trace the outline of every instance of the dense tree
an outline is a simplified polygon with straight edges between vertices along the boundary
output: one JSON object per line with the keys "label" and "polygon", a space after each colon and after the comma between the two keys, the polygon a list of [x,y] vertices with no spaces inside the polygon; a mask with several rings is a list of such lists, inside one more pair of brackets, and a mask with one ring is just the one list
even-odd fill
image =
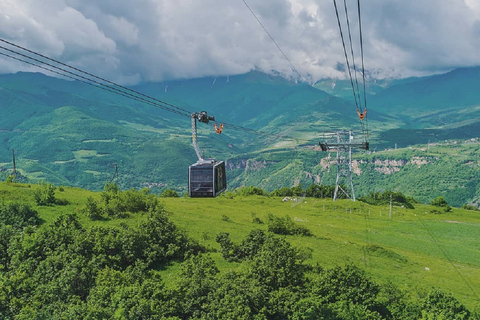
{"label": "dense tree", "polygon": [[450,294],[445,293],[440,290],[436,289],[431,291],[423,302],[421,307],[422,311],[422,320],[441,320],[445,319],[460,320],[469,319],[470,313],[467,308],[463,305],[456,299]]}
{"label": "dense tree", "polygon": [[20,229],[29,225],[40,225],[41,221],[36,210],[32,209],[29,205],[23,203],[15,202],[9,203],[0,203],[0,225],[10,225],[16,229]]}

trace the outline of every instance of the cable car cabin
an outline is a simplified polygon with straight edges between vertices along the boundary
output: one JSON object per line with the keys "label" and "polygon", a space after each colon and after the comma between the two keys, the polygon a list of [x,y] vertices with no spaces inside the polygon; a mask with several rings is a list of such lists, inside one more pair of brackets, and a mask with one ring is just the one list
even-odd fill
{"label": "cable car cabin", "polygon": [[194,164],[189,167],[189,197],[215,197],[226,190],[226,183],[225,162],[213,160],[203,160],[205,161],[200,161]]}

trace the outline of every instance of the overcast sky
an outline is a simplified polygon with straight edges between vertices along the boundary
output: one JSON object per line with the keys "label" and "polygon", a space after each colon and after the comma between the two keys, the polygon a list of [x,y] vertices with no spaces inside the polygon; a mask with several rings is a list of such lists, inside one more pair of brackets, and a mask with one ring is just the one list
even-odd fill
{"label": "overcast sky", "polygon": [[[288,77],[297,77],[291,66],[255,18],[242,0],[0,0],[0,37],[4,39],[98,75],[126,84],[196,77],[240,74],[255,69],[278,72]],[[362,0],[362,21],[365,61],[365,67],[372,76],[379,78],[430,74],[447,71],[454,68],[480,65],[480,0]],[[245,0],[302,77],[312,82],[327,77],[341,78],[345,76],[345,59],[332,0]],[[347,0],[356,55],[356,63],[360,62],[358,19],[355,0]],[[29,66],[0,56],[0,74],[20,71],[41,71]],[[343,0],[337,0],[342,19],[344,19]]]}

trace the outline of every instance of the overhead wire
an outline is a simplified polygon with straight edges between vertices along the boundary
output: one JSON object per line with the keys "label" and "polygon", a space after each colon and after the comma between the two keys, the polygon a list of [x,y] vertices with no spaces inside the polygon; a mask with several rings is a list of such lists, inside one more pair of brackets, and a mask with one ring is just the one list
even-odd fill
{"label": "overhead wire", "polygon": [[163,101],[144,94],[135,90],[123,86],[103,78],[90,73],[75,67],[67,64],[34,51],[0,38],[0,41],[40,57],[64,66],[88,76],[89,76],[122,89],[137,95],[139,95],[165,105],[186,113],[191,115],[191,112]]}
{"label": "overhead wire", "polygon": [[[364,103],[364,112],[366,112],[367,107],[366,86],[366,79],[365,74],[364,59],[363,38],[362,25],[361,20],[362,22],[361,15],[360,0],[357,0],[358,16],[359,27],[360,45],[361,54],[362,68],[363,85]],[[368,120],[367,116],[365,119],[366,135],[366,141],[370,140],[369,139]]]}
{"label": "overhead wire", "polygon": [[[355,62],[355,56],[353,48],[353,43],[351,33],[347,2],[344,0],[345,21],[346,21],[351,54],[355,78],[352,75],[351,67],[347,51],[345,37],[342,29],[342,25],[336,0],[333,0],[335,11],[343,48],[347,69],[356,107],[360,122],[360,124],[365,142],[367,142],[369,133],[368,126],[368,121],[366,115],[367,110],[366,99],[366,83],[364,63],[363,44],[363,40],[361,24],[361,19],[360,0],[357,1],[359,26],[360,40],[360,46],[362,63],[363,95],[364,104],[362,108],[362,98],[358,84],[357,69]],[[354,84],[355,81],[356,87]]]}
{"label": "overhead wire", "polygon": [[299,72],[295,67],[291,61],[287,56],[264,25],[255,13],[247,3],[246,0],[242,0],[245,5],[266,33],[282,55],[289,64],[293,71],[305,82],[307,82],[306,80]]}
{"label": "overhead wire", "polygon": [[[14,47],[29,53],[36,57],[33,57],[23,53],[1,45],[0,48],[18,56],[15,56],[2,52],[0,54],[4,56],[36,67],[58,75],[119,95],[140,102],[162,109],[166,111],[190,118],[192,113],[187,110],[137,91],[120,85],[116,83],[97,76],[67,64],[51,58],[3,39],[0,38],[0,41]],[[225,127],[228,127],[238,131],[241,131],[253,134],[266,136],[296,141],[308,141],[306,140],[267,132],[248,128],[233,124],[219,121],[214,121],[214,123],[223,123]],[[45,60],[38,59],[39,57]],[[47,60],[51,62],[43,61]],[[65,67],[57,66],[60,65]]]}
{"label": "overhead wire", "polygon": [[465,277],[459,269],[455,264],[453,260],[437,239],[432,231],[427,226],[424,221],[419,215],[415,215],[429,235],[433,240],[435,244],[436,245],[452,267],[468,288],[476,298],[479,302],[480,301],[480,297],[476,290],[471,284],[471,281]]}
{"label": "overhead wire", "polygon": [[178,111],[152,102],[137,96],[123,92],[113,87],[105,85],[97,81],[89,79],[80,75],[76,74],[55,66],[51,64],[43,62],[37,59],[29,57],[25,55],[6,48],[0,45],[0,48],[19,55],[36,62],[44,64],[60,71],[58,71],[42,66],[33,62],[29,61],[16,57],[0,52],[1,55],[11,58],[16,60],[45,70],[68,78],[74,80],[108,91],[112,93],[118,94],[136,101],[145,103],[155,107],[157,107],[170,112],[185,116],[186,114]]}
{"label": "overhead wire", "polygon": [[333,0],[337,19],[338,24],[342,42],[344,53],[345,58],[350,81],[355,102],[356,107],[358,110],[358,105],[355,88],[353,82],[350,65],[346,48],[345,41],[342,28],[339,14],[336,1],[337,0]]}

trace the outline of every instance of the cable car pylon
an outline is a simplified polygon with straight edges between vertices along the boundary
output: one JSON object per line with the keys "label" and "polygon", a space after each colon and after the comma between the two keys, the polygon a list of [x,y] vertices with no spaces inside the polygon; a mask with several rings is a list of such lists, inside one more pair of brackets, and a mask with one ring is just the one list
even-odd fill
{"label": "cable car pylon", "polygon": [[190,197],[215,197],[225,191],[227,186],[226,181],[225,162],[214,159],[205,159],[197,143],[197,121],[208,124],[211,121],[215,121],[214,117],[208,115],[206,111],[196,112],[191,114],[192,134],[192,143],[199,161],[189,166],[189,179],[188,184]]}
{"label": "cable car pylon", "polygon": [[342,193],[347,199],[356,200],[353,183],[352,172],[352,149],[362,149],[368,151],[369,149],[369,142],[364,141],[360,142],[354,141],[354,131],[338,131],[336,132],[328,133],[324,134],[324,140],[319,143],[321,150],[326,152],[329,151],[336,151],[336,168],[337,166],[336,180],[333,201],[337,200]]}

